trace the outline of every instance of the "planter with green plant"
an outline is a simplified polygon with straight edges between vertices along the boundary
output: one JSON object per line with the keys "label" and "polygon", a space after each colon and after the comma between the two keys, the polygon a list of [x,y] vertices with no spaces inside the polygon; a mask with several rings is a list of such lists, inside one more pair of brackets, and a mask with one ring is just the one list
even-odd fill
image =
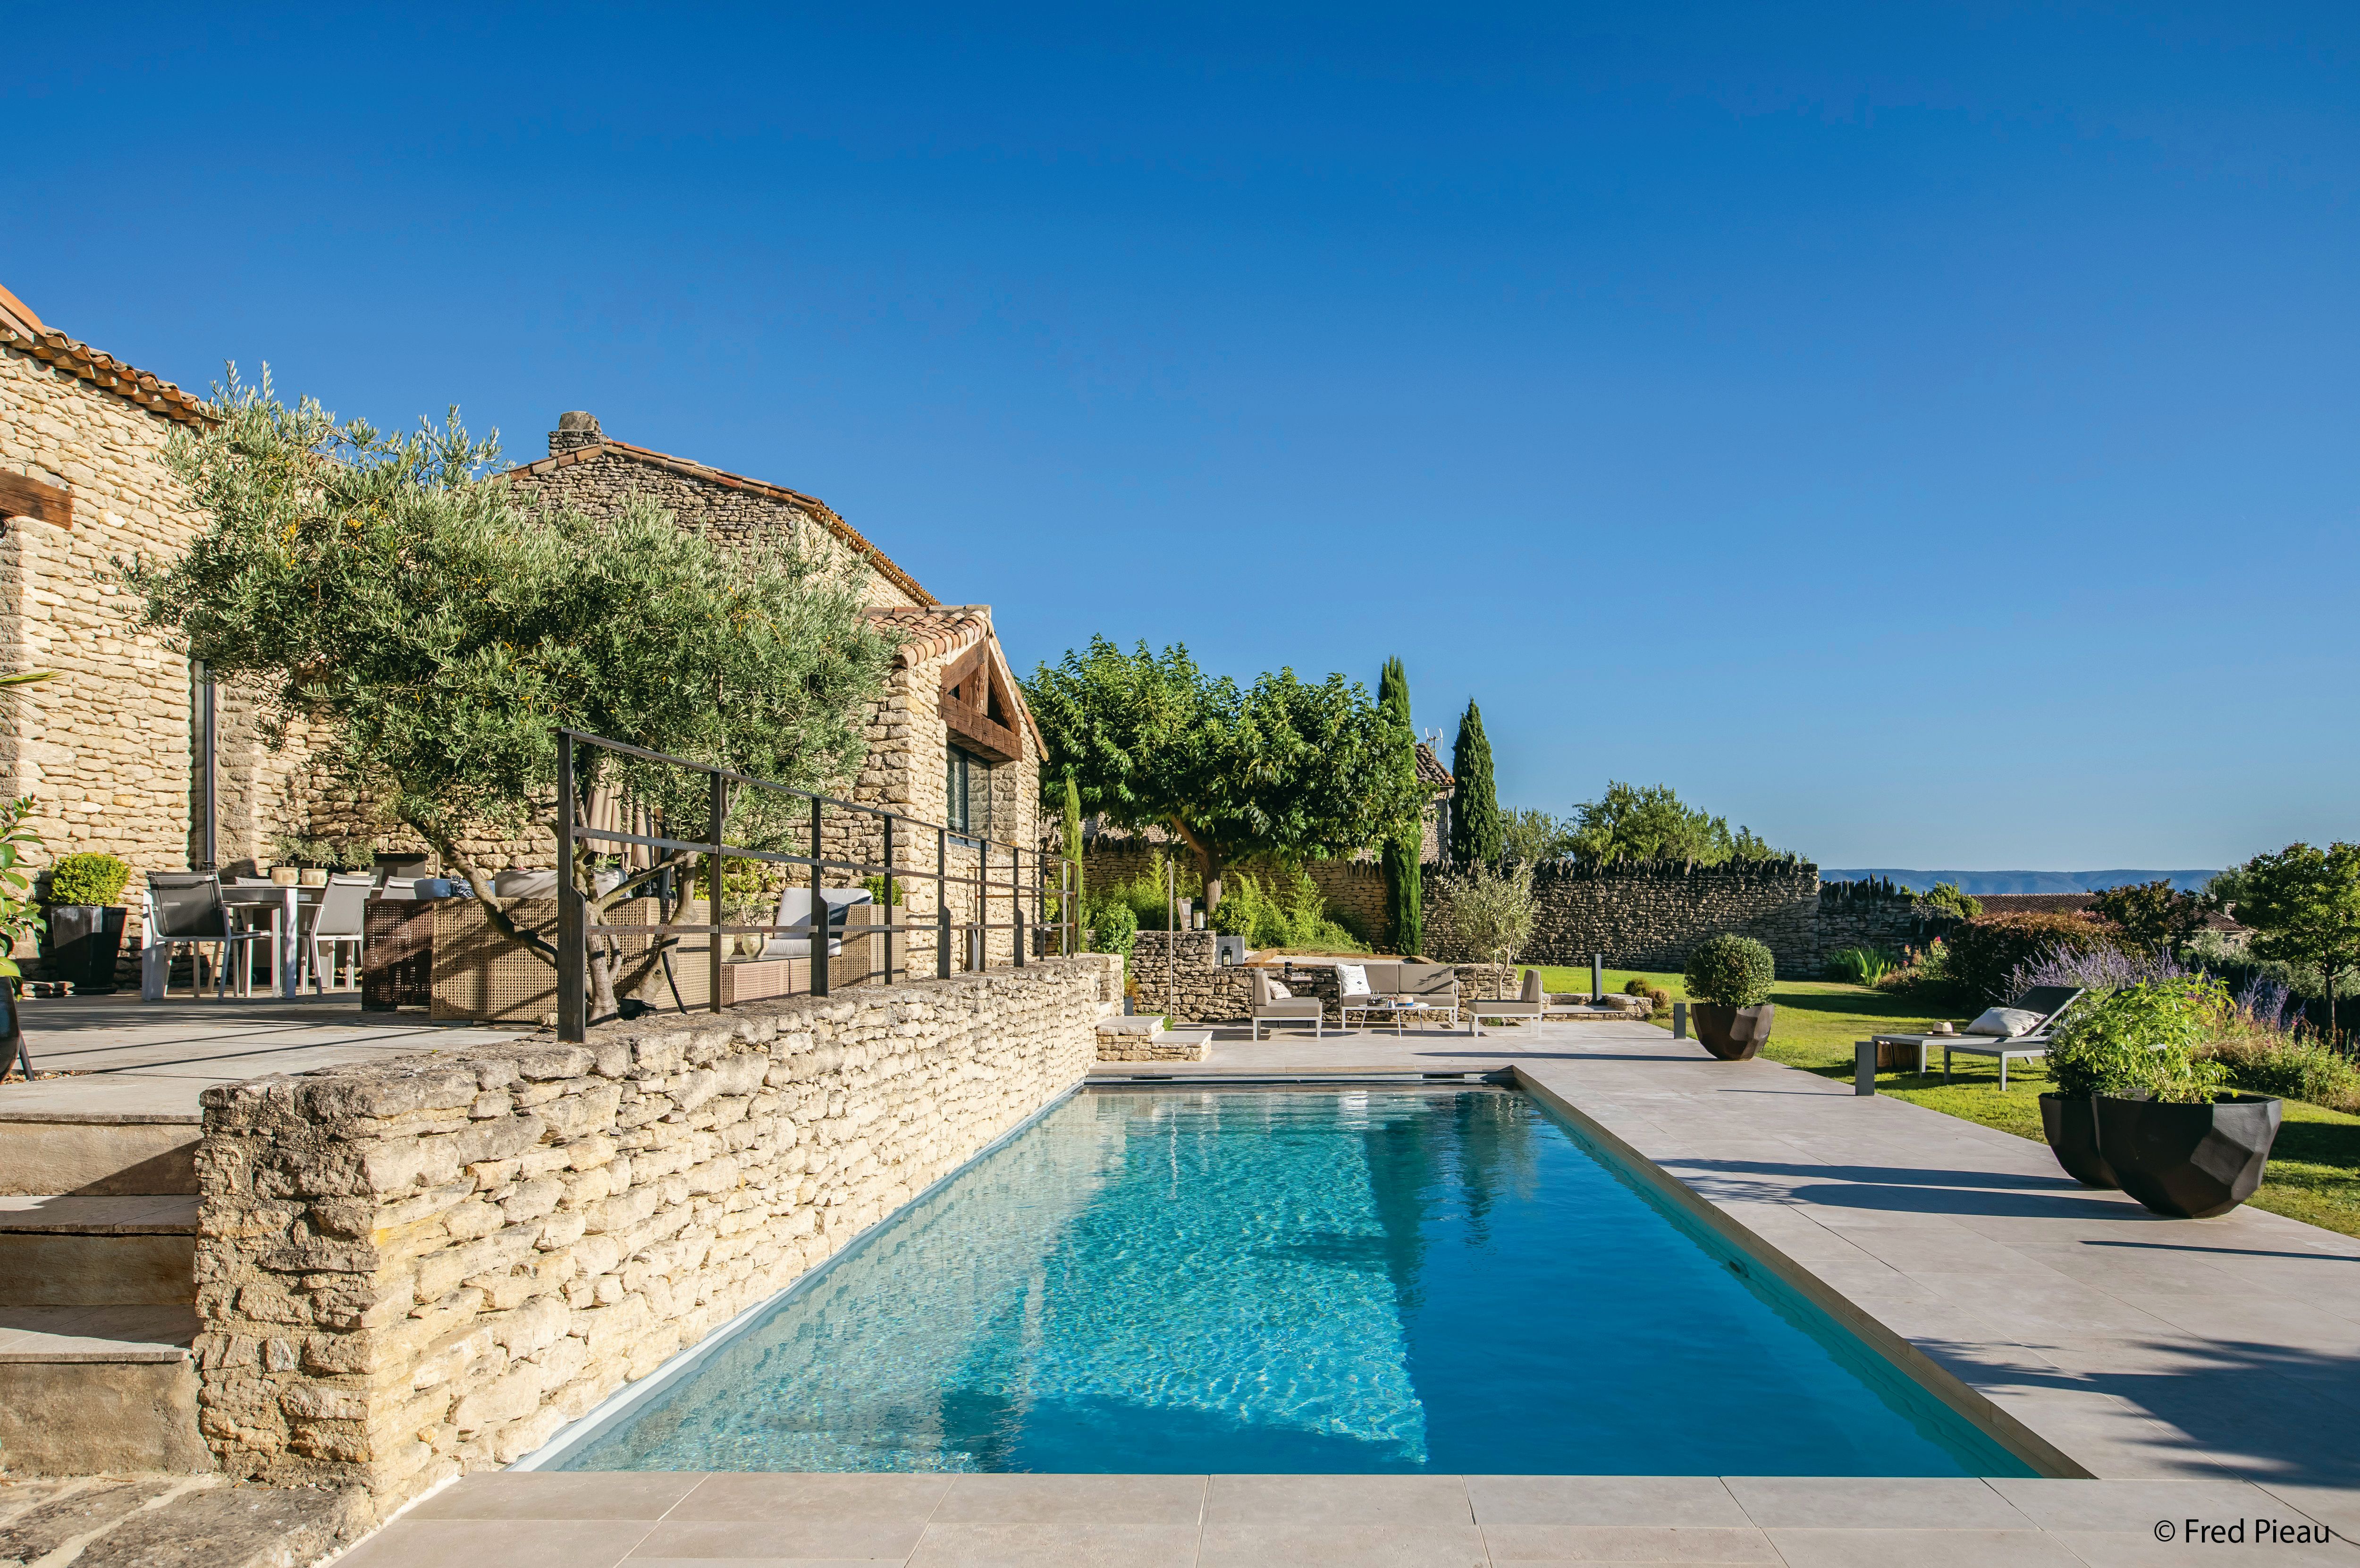
{"label": "planter with green plant", "polygon": [[48,929],[47,954],[53,979],[72,982],[76,994],[112,994],[116,989],[116,969],[127,913],[121,902],[130,869],[124,861],[109,854],[80,853],[61,857],[50,869],[46,894]]}
{"label": "planter with green plant", "polygon": [[1722,1060],[1740,1061],[1753,1058],[1770,1036],[1776,1008],[1767,1000],[1775,980],[1775,960],[1767,946],[1758,940],[1731,932],[1709,938],[1691,950],[1685,970],[1685,986],[1699,1040],[1711,1055]]}
{"label": "planter with green plant", "polygon": [[2063,1168],[2088,1186],[2118,1187],[2154,1212],[2182,1218],[2206,1218],[2231,1212],[2259,1187],[2284,1111],[2280,1100],[2233,1091],[2222,1063],[2195,1056],[2195,1048],[2230,1011],[2226,990],[2215,978],[2197,976],[2147,981],[2085,1000],[2059,1025],[2049,1059],[2059,1091],[2042,1097],[2044,1131]]}

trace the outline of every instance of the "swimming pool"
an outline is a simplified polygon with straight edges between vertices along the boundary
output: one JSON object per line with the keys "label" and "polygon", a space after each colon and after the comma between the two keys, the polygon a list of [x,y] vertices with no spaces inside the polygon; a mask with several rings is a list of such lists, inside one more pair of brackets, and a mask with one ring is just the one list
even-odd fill
{"label": "swimming pool", "polygon": [[2027,1467],[1804,1301],[1675,1217],[1523,1093],[1495,1088],[1090,1089],[1067,1099],[772,1306],[682,1378],[574,1438],[552,1468],[581,1470],[958,1471],[2029,1475]]}

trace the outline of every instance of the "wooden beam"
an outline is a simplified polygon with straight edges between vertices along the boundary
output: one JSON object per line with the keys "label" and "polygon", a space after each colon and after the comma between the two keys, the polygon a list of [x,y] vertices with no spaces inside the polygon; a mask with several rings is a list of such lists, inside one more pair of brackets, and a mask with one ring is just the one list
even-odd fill
{"label": "wooden beam", "polygon": [[70,491],[14,472],[0,472],[0,517],[29,517],[62,527],[72,527],[72,504]]}
{"label": "wooden beam", "polygon": [[1022,739],[1010,728],[989,718],[983,710],[945,696],[941,704],[942,718],[950,732],[967,743],[968,748],[990,762],[1004,762],[1022,760]]}

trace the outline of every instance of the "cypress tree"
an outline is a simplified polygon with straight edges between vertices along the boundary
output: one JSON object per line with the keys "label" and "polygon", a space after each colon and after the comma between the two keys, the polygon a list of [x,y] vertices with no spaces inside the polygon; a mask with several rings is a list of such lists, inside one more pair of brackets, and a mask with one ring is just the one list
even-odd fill
{"label": "cypress tree", "polygon": [[[1387,910],[1395,948],[1405,957],[1417,957],[1423,948],[1421,852],[1423,822],[1415,816],[1384,838],[1380,857],[1387,888]],[[1414,773],[1415,737],[1405,671],[1398,656],[1387,660],[1379,681],[1378,707],[1396,729],[1406,764]]]}
{"label": "cypress tree", "polygon": [[1456,782],[1451,811],[1449,855],[1460,868],[1497,862],[1503,850],[1503,829],[1494,785],[1492,757],[1477,705],[1470,699],[1460,724],[1453,751],[1452,770]]}

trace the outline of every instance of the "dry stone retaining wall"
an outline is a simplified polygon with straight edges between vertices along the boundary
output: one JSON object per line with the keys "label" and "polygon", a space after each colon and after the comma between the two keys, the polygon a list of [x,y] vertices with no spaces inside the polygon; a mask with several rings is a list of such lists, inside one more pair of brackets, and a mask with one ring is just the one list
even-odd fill
{"label": "dry stone retaining wall", "polygon": [[1096,1022],[1120,998],[1120,960],[1088,955],[956,979],[749,1004],[729,1014],[601,1025],[584,1047],[528,1040],[208,1090],[198,1164],[202,1198],[197,1260],[201,1428],[228,1473],[279,1483],[364,1486],[382,1513],[453,1473],[509,1464],[615,1391],[797,1278],[1080,1080],[1094,1058]]}

